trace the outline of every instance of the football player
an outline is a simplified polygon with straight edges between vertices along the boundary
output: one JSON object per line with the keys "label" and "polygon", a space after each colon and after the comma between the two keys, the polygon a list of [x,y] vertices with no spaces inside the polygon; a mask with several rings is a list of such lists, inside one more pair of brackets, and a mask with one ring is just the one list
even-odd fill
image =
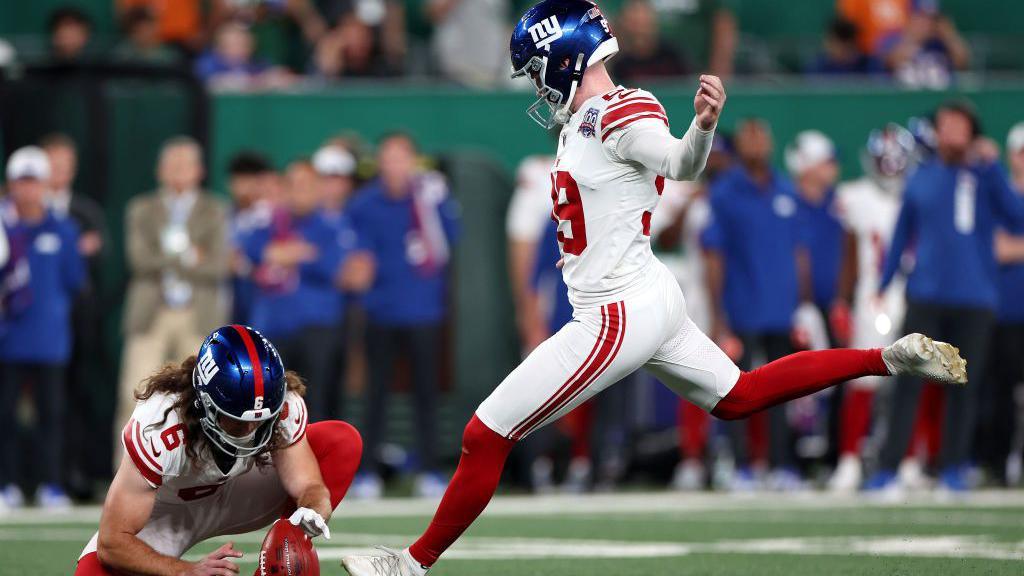
{"label": "football player", "polygon": [[744,373],[689,319],[681,289],[670,272],[654,257],[650,244],[650,221],[666,179],[693,180],[702,172],[727,94],[718,77],[703,75],[694,99],[695,117],[680,140],[670,133],[667,113],[651,92],[614,85],[604,64],[619,48],[603,14],[587,0],[544,0],[529,9],[513,31],[510,48],[514,76],[531,78],[540,97],[527,113],[544,128],[562,124],[552,181],[553,218],[558,222],[563,274],[574,309],[574,320],[537,347],[478,408],[465,430],[460,463],[428,529],[411,547],[374,556],[347,556],[342,565],[354,576],[419,576],[426,572],[484,509],[497,487],[507,455],[517,441],[558,418],[638,368],[645,367],[678,394],[720,418],[736,419],[855,377],[911,373],[950,383],[965,384],[965,367],[955,348],[914,333],[886,349],[813,351],[789,356]]}
{"label": "football player", "polygon": [[345,494],[358,466],[363,446],[358,432],[346,422],[330,421],[307,424],[307,410],[302,397],[306,388],[297,375],[285,369],[275,347],[256,331],[243,325],[219,327],[204,341],[198,353],[176,366],[169,365],[148,379],[137,394],[138,404],[122,435],[125,454],[106,497],[99,528],[80,556],[75,576],[133,574],[156,575],[219,576],[238,574],[238,567],[230,559],[243,556],[229,542],[196,563],[180,559],[184,552],[199,542],[215,536],[243,533],[269,526],[276,518],[287,518],[310,536],[330,537],[327,521]]}
{"label": "football player", "polygon": [[[855,239],[854,261],[844,265],[856,271],[843,277],[852,286],[840,286],[840,292],[852,295],[852,317],[850,323],[851,345],[862,348],[887,346],[896,340],[897,328],[902,325],[905,311],[905,282],[901,279],[892,282],[879,299],[877,289],[902,202],[902,192],[907,178],[920,160],[915,139],[911,132],[897,124],[889,124],[885,128],[871,132],[861,157],[866,176],[857,180],[841,184],[837,190],[838,212],[845,228]],[[851,381],[845,390],[840,413],[839,444],[840,456],[837,468],[829,483],[831,490],[849,493],[859,488],[862,477],[860,450],[862,441],[869,431],[874,391],[883,381],[878,377],[870,376]]]}

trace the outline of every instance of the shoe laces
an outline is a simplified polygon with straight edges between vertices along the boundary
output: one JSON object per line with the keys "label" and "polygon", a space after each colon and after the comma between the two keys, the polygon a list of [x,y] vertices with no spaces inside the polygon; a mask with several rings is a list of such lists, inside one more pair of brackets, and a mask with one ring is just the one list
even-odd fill
{"label": "shoe laces", "polygon": [[403,561],[400,552],[383,546],[375,547],[385,553],[383,556],[373,556],[370,561],[371,565],[379,576],[404,576],[401,569]]}

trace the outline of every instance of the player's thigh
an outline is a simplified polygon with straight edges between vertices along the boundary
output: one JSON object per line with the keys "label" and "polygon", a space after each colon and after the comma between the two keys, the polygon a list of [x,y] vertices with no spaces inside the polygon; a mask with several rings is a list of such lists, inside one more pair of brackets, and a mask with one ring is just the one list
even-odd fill
{"label": "player's thigh", "polygon": [[631,307],[629,302],[617,302],[597,308],[578,312],[573,320],[534,350],[492,393],[479,407],[476,414],[484,424],[505,437],[516,440],[560,417],[605,388],[642,366],[657,348],[657,342],[643,326],[646,312],[642,307]]}
{"label": "player's thigh", "polygon": [[690,319],[686,318],[678,332],[666,341],[644,367],[653,374],[663,383],[679,395],[709,412],[729,393],[739,377],[741,372],[734,362],[703,333]]}

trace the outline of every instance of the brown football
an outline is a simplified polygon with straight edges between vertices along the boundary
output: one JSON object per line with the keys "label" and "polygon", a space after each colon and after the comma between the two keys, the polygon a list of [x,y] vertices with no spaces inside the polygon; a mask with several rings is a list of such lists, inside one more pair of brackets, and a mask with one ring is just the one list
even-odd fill
{"label": "brown football", "polygon": [[319,576],[319,561],[311,541],[299,527],[293,525],[286,519],[279,519],[272,525],[263,542],[258,557],[258,566],[254,576]]}

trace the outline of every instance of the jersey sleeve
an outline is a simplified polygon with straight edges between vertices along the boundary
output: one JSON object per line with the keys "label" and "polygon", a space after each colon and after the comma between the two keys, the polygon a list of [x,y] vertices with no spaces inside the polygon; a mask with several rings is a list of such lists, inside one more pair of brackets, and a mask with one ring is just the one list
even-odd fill
{"label": "jersey sleeve", "polygon": [[153,489],[161,486],[166,478],[178,476],[185,461],[185,438],[184,427],[174,410],[167,412],[172,406],[172,401],[164,396],[157,395],[140,402],[122,431],[122,443],[127,457]]}
{"label": "jersey sleeve", "polygon": [[619,139],[629,131],[645,126],[662,127],[667,133],[669,126],[667,114],[661,104],[651,93],[641,90],[631,90],[613,98],[611,103],[606,107],[599,120],[600,127],[599,132],[602,143],[605,147],[614,157]]}
{"label": "jersey sleeve", "polygon": [[285,438],[285,446],[289,446],[299,441],[305,434],[307,426],[308,414],[304,400],[300,395],[294,392],[288,392],[285,405],[282,409],[280,417],[280,426]]}

